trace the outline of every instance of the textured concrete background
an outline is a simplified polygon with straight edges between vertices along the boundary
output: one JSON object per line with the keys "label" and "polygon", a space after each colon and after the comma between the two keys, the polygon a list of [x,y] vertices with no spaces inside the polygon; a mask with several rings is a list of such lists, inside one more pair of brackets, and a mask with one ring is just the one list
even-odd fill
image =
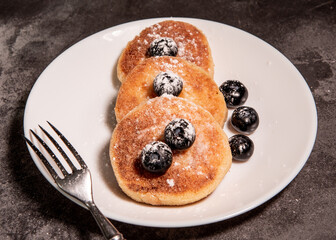
{"label": "textured concrete background", "polygon": [[160,0],[142,1],[90,1],[70,0],[66,1],[34,0],[30,1],[4,0],[0,2],[0,144],[0,239],[102,239],[100,232],[89,212],[66,199],[47,183],[35,166],[28,153],[22,138],[22,125],[25,102],[31,88],[39,75],[50,62],[63,51],[78,41],[98,31],[126,22],[146,18],[171,16],[192,17],[217,21],[237,27],[260,37],[278,49],[292,61],[308,82],[316,102],[319,120],[319,124],[316,142],[308,162],[292,183],[274,198],[254,210],[232,219],[204,226],[176,229],[168,229],[141,227],[118,222],[113,222],[128,239],[300,239],[336,239],[336,159],[335,140],[336,110],[335,106],[336,92],[336,2],[331,0],[269,1],[210,1],[168,1]]}

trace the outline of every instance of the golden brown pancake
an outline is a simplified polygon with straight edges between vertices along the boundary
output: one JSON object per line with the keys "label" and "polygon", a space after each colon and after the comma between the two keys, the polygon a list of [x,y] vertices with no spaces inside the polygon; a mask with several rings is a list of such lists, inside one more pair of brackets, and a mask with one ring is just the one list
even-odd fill
{"label": "golden brown pancake", "polygon": [[[197,201],[207,196],[214,191],[225,175],[231,166],[232,158],[228,139],[221,127],[209,112],[197,105],[185,99],[168,95],[164,95],[149,100],[141,104],[126,115],[117,125],[113,133],[110,144],[110,156],[113,169],[117,180],[120,187],[128,196],[137,201],[155,205],[183,205]],[[142,150],[147,144],[156,141],[163,141],[164,129],[169,122],[177,118],[181,118],[186,119],[192,123],[196,131],[196,137],[195,141],[191,147],[185,150],[173,150],[173,161],[171,166],[165,173],[160,175],[146,171],[142,166],[139,158]]]}
{"label": "golden brown pancake", "polygon": [[210,112],[222,127],[227,117],[227,108],[224,98],[217,85],[203,69],[179,57],[156,57],[154,58],[148,58],[135,67],[122,84],[119,91],[115,108],[116,118],[118,122],[130,111],[141,103],[149,99],[157,96],[154,91],[153,84],[154,78],[161,72],[172,72],[174,73],[183,79],[183,87],[182,92],[177,96],[179,97],[187,99],[201,106]]}
{"label": "golden brown pancake", "polygon": [[213,78],[214,71],[214,67],[210,47],[204,34],[199,29],[188,23],[169,20],[158,23],[146,28],[130,42],[127,45],[123,51],[118,61],[117,72],[119,80],[123,82],[128,74],[132,71],[132,69],[144,59],[149,57],[147,53],[149,47],[152,41],[159,37],[166,37],[171,38],[176,42],[178,49],[177,57],[181,57],[201,67]]}

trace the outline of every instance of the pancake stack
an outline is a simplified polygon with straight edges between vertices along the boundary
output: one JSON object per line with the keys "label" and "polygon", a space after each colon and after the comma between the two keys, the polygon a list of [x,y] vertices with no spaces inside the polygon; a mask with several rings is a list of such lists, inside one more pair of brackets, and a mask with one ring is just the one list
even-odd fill
{"label": "pancake stack", "polygon": [[[210,47],[204,34],[198,29],[190,24],[182,22],[170,20],[158,23],[145,29],[131,41],[127,45],[120,56],[117,67],[118,77],[122,84],[119,91],[115,108],[116,119],[118,123],[112,134],[110,145],[110,157],[115,176],[121,189],[130,197],[136,201],[154,205],[182,205],[192,203],[206,197],[215,190],[230,168],[232,160],[231,152],[227,137],[222,128],[227,117],[227,110],[224,98],[213,78],[213,64]],[[196,136],[192,145],[186,149],[172,149],[172,163],[166,171],[160,174],[146,170],[141,163],[141,154],[146,145],[154,141],[165,141],[165,129],[168,124],[177,119],[184,119],[190,122],[195,130]],[[153,85],[154,79],[162,72],[178,75],[183,81],[183,87],[178,96],[167,94],[159,95]],[[153,56],[148,54],[152,42],[161,37],[173,39],[177,47],[177,54],[173,56]]]}

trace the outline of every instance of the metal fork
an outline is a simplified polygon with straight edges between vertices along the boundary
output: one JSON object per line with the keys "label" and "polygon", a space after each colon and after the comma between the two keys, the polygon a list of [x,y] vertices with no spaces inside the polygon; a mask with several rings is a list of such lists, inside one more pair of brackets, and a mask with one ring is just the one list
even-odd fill
{"label": "metal fork", "polygon": [[43,128],[39,126],[43,132],[50,140],[66,161],[72,171],[69,174],[60,161],[48,146],[34,131],[30,129],[31,132],[53,159],[62,173],[64,177],[59,176],[43,154],[29,139],[25,137],[25,140],[37,155],[52,177],[55,181],[59,188],[67,194],[82,202],[90,211],[98,224],[105,238],[111,240],[124,240],[123,236],[101,212],[94,203],[92,192],[92,185],[91,174],[86,164],[76,150],[64,136],[51,123],[47,121],[52,128],[74,156],[80,165],[80,169],[77,169],[65,152],[52,136]]}

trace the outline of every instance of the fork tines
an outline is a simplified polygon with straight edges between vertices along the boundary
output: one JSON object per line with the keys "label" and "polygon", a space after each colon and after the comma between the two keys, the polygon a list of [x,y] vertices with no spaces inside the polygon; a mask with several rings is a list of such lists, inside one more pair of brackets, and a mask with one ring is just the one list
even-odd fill
{"label": "fork tines", "polygon": [[[76,159],[81,167],[86,170],[87,166],[81,157],[75,149],[59,130],[49,122],[47,122],[50,126],[67,147]],[[56,172],[46,158],[42,153],[29,139],[25,137],[25,140],[37,155],[54,179],[58,179],[60,178]],[[50,148],[34,131],[30,129],[30,130],[33,135],[53,159],[58,167],[61,171],[64,176],[68,175],[68,173],[62,164],[57,157]],[[43,128],[39,125],[40,128],[43,132],[50,140],[66,161],[72,171],[77,170],[75,166],[62,148],[52,136]]]}

